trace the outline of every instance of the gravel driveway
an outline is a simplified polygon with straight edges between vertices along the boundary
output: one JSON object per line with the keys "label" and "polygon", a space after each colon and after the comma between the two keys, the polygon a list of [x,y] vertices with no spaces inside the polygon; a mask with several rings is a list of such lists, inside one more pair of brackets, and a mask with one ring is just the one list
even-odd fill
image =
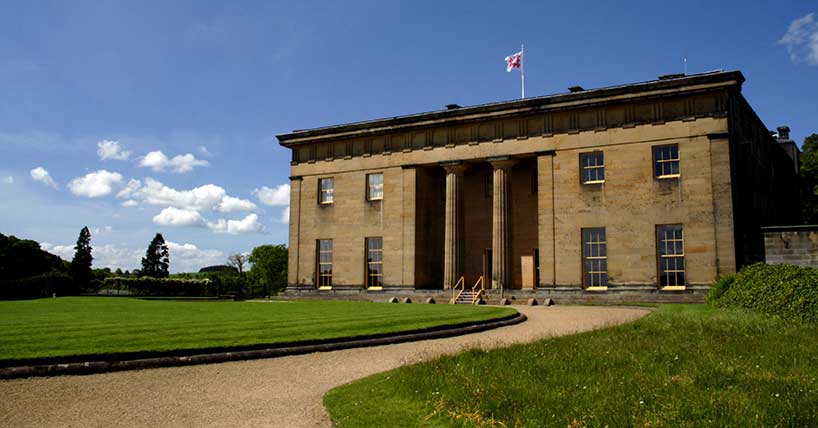
{"label": "gravel driveway", "polygon": [[330,427],[331,423],[322,405],[322,396],[332,388],[375,373],[473,347],[491,348],[553,336],[570,334],[634,320],[648,314],[649,310],[632,308],[555,306],[551,307],[517,307],[529,320],[517,325],[459,337],[269,359],[80,376],[69,376],[0,381],[0,427]]}

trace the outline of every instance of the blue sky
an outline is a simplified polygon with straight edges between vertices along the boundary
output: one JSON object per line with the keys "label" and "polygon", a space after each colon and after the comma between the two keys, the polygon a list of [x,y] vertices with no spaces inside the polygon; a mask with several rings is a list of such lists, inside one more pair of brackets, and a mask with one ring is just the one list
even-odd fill
{"label": "blue sky", "polygon": [[136,268],[153,234],[160,231],[171,244],[171,270],[185,271],[224,261],[231,252],[246,252],[259,244],[287,242],[288,151],[278,146],[274,136],[291,130],[440,109],[447,103],[470,105],[519,97],[519,75],[506,72],[503,58],[526,44],[526,92],[530,96],[564,92],[572,84],[589,88],[650,80],[660,75],[682,71],[685,53],[690,73],[719,69],[739,69],[747,76],[743,92],[769,129],[786,123],[799,143],[818,128],[818,1],[737,2],[490,2],[259,2],[48,2],[2,1],[0,11],[0,232],[48,243],[44,247],[68,259],[81,226],[91,227],[96,267]]}

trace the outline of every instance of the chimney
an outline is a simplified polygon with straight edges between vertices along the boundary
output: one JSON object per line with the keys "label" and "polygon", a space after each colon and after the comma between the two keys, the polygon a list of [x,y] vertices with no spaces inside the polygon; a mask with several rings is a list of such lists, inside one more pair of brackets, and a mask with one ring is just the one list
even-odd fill
{"label": "chimney", "polygon": [[778,134],[777,138],[779,142],[786,142],[791,141],[789,137],[790,128],[788,126],[784,125],[785,126],[781,126],[777,127]]}

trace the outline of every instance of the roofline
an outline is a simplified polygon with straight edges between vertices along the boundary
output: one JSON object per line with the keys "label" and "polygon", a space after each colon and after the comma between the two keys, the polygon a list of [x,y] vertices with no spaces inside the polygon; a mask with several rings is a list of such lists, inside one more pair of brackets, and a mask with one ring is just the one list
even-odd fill
{"label": "roofline", "polygon": [[431,121],[457,122],[476,118],[476,116],[504,116],[508,114],[543,111],[563,107],[574,107],[606,101],[605,98],[627,95],[638,96],[656,92],[660,96],[664,91],[676,92],[685,87],[702,86],[706,88],[732,86],[736,85],[740,87],[745,80],[743,75],[739,70],[723,71],[715,71],[685,76],[592,89],[579,92],[572,92],[548,95],[516,100],[490,103],[466,107],[413,114],[295,131],[276,136],[280,145],[287,147],[303,142],[345,137],[365,131],[372,134],[398,130],[404,128],[429,125]]}

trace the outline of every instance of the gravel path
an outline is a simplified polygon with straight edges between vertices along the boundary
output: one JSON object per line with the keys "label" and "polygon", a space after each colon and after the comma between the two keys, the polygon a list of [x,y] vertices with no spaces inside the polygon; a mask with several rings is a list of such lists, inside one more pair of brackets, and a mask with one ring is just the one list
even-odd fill
{"label": "gravel path", "polygon": [[183,367],[121,372],[84,376],[69,376],[0,381],[0,427],[330,427],[331,423],[322,405],[322,396],[332,388],[375,373],[473,347],[497,347],[552,336],[569,334],[634,320],[648,314],[648,309],[555,306],[551,307],[517,307],[519,311],[527,315],[528,321],[517,325],[460,337],[269,359]]}

